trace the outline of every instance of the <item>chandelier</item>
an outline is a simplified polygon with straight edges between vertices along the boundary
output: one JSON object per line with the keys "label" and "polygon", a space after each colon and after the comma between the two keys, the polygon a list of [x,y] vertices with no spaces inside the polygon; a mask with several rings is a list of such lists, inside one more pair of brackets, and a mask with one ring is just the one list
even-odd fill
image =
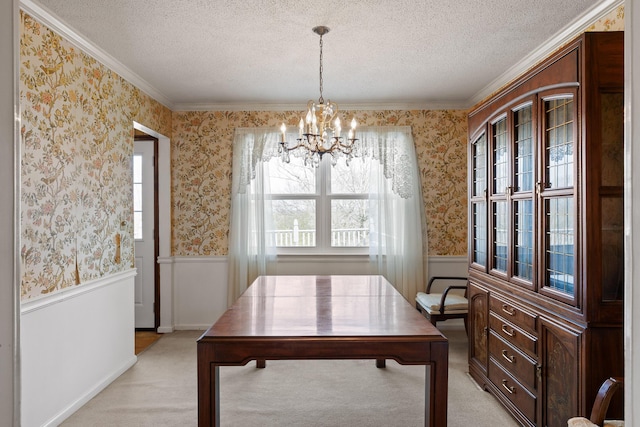
{"label": "chandelier", "polygon": [[311,30],[320,36],[320,56],[319,79],[320,96],[317,102],[312,100],[308,101],[306,114],[300,119],[297,141],[291,144],[286,141],[286,134],[287,128],[284,122],[280,128],[282,135],[278,151],[283,162],[290,163],[290,152],[293,152],[294,156],[303,157],[305,165],[311,164],[318,168],[323,155],[329,153],[334,166],[340,157],[344,157],[348,166],[350,159],[361,156],[361,148],[358,143],[355,132],[357,124],[354,117],[350,123],[351,127],[345,139],[343,135],[340,117],[338,115],[338,105],[330,100],[325,101],[323,97],[323,36],[329,32],[329,28],[325,26],[317,26]]}

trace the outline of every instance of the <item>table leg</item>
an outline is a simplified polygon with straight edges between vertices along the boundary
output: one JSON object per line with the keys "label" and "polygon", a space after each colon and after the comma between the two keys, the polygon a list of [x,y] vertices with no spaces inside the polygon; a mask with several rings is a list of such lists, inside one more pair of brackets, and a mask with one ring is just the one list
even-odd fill
{"label": "table leg", "polygon": [[256,368],[265,368],[266,366],[266,360],[262,359],[257,359],[256,362]]}
{"label": "table leg", "polygon": [[219,377],[220,379],[219,370],[219,366],[215,365],[211,373],[211,378],[213,386],[213,391],[214,395],[212,401],[211,418],[214,427],[220,427],[220,400]]}
{"label": "table leg", "polygon": [[448,342],[431,343],[431,357],[432,363],[426,366],[425,379],[425,426],[429,427],[443,427],[447,426],[448,377]]}
{"label": "table leg", "polygon": [[432,393],[431,388],[432,388],[431,373],[432,365],[427,364],[425,367],[425,403],[424,410],[425,408],[424,419],[424,423],[425,427],[431,427],[431,413],[433,409]]}
{"label": "table leg", "polygon": [[376,367],[379,368],[386,368],[386,359],[376,359]]}

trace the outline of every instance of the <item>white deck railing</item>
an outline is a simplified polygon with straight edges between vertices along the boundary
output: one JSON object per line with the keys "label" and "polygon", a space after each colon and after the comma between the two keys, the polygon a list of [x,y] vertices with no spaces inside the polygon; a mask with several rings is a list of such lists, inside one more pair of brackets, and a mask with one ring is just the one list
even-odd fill
{"label": "white deck railing", "polygon": [[[316,245],[316,230],[301,230],[296,228],[289,230],[278,230],[267,232],[267,241],[269,246],[284,247],[311,247]],[[336,247],[367,247],[369,244],[369,229],[336,229],[331,232],[331,246]]]}

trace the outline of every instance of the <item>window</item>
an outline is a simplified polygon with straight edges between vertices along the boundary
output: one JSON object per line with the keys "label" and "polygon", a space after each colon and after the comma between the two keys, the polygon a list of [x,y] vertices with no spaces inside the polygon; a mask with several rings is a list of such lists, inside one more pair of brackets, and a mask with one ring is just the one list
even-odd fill
{"label": "window", "polygon": [[[367,160],[355,159],[347,166],[342,162],[332,168],[330,158],[325,158],[319,168],[307,167],[293,155],[290,163],[282,163],[277,152],[281,135],[270,128],[239,128],[235,130],[233,151],[232,196],[229,237],[228,302],[232,303],[259,275],[277,274],[279,254],[310,254],[307,274],[331,274],[333,261],[315,255],[368,254],[367,274],[383,274],[407,299],[413,298],[424,282],[426,227],[419,169],[410,126],[405,126],[361,128],[357,135],[367,149]],[[275,237],[279,232],[289,237]]]}
{"label": "window", "polygon": [[319,168],[305,166],[302,158],[291,156],[291,163],[285,163],[276,157],[269,159],[263,169],[266,195],[271,201],[273,226],[267,232],[267,244],[278,248],[278,253],[323,252],[332,252],[339,248],[345,250],[365,253],[369,245],[369,211],[370,159],[353,159],[347,167],[344,159],[340,159],[336,165],[332,166],[329,156],[325,156]]}
{"label": "window", "polygon": [[143,239],[142,214],[142,196],[143,192],[142,171],[142,155],[136,154],[133,157],[133,194],[134,216],[134,239]]}

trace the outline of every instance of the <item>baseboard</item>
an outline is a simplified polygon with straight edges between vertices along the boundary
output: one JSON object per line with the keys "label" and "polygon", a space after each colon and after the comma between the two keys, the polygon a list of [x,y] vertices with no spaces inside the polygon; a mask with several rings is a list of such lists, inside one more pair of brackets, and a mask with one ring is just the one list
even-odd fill
{"label": "baseboard", "polygon": [[194,330],[199,330],[204,331],[208,329],[213,325],[211,324],[185,324],[181,325],[177,325],[175,326],[175,330],[181,330],[185,331]]}
{"label": "baseboard", "polygon": [[111,374],[95,385],[95,387],[89,391],[83,396],[78,399],[57,415],[45,423],[42,427],[54,427],[59,425],[103,390],[121,375],[133,366],[137,361],[137,356],[134,355],[122,366]]}
{"label": "baseboard", "polygon": [[162,333],[162,334],[166,333],[170,333],[174,332],[175,328],[170,326],[161,326],[157,328],[157,333]]}

